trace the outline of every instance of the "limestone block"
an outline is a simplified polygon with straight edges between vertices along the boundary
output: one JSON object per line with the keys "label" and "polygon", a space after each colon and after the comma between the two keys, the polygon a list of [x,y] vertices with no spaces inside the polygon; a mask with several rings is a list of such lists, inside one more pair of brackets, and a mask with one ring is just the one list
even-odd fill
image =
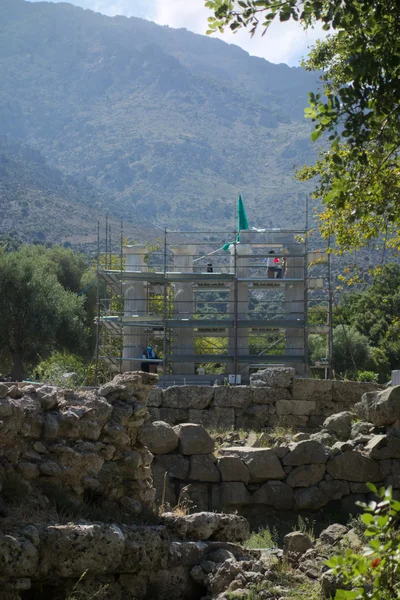
{"label": "limestone block", "polygon": [[273,506],[276,510],[290,510],[293,508],[294,496],[292,488],[285,483],[278,481],[269,481],[261,486],[251,497],[251,503],[255,505],[262,504]]}
{"label": "limestone block", "polygon": [[285,388],[289,388],[292,384],[295,373],[295,369],[290,367],[271,367],[250,375],[250,387],[257,386],[256,382],[260,382],[268,387]]}
{"label": "limestone block", "polygon": [[211,538],[220,542],[241,543],[247,540],[250,536],[250,529],[248,521],[243,517],[236,514],[218,514],[219,519],[218,526]]}
{"label": "limestone block", "polygon": [[269,480],[280,480],[285,478],[285,473],[273,449],[245,447],[233,447],[229,448],[224,448],[219,451],[222,456],[236,456],[242,459],[248,468],[250,475],[250,482],[261,482]]}
{"label": "limestone block", "polygon": [[212,407],[205,410],[200,410],[190,409],[187,421],[193,423],[202,425],[205,428],[210,431],[223,430],[229,430],[235,427],[235,408],[222,408]]}
{"label": "limestone block", "polygon": [[323,428],[334,433],[339,439],[344,440],[349,440],[351,433],[351,429],[353,417],[351,413],[346,411],[329,416],[323,423]]}
{"label": "limestone block", "polygon": [[231,507],[245,505],[249,503],[250,497],[245,485],[241,482],[221,482],[221,503],[225,511]]}
{"label": "limestone block", "polygon": [[219,470],[221,474],[221,480],[229,482],[230,481],[235,481],[242,482],[246,484],[249,482],[250,477],[250,473],[248,468],[242,460],[241,458],[232,456],[224,456],[219,458],[217,464]]}
{"label": "limestone block", "polygon": [[118,582],[121,588],[121,591],[123,596],[123,600],[145,600],[147,596],[147,585],[148,573],[142,572],[135,574],[121,574],[118,578]]}
{"label": "limestone block", "polygon": [[45,572],[54,571],[62,577],[79,577],[87,571],[94,575],[117,569],[124,552],[124,536],[120,528],[115,525],[93,524],[68,524],[47,527],[41,535],[41,555],[42,567]]}
{"label": "limestone block", "polygon": [[327,466],[327,471],[333,479],[344,479],[351,482],[377,482],[382,480],[382,473],[379,464],[373,460],[355,451],[348,451],[329,460]]}
{"label": "limestone block", "polygon": [[400,460],[392,460],[391,463],[391,470],[389,475],[386,480],[385,485],[392,485],[393,488],[398,489],[400,488]]}
{"label": "limestone block", "polygon": [[136,573],[142,571],[156,571],[166,568],[168,559],[168,552],[169,542],[167,529],[163,526],[123,526],[122,529],[125,539],[125,544],[122,555],[114,562],[117,564],[118,572],[127,573]]}
{"label": "limestone block", "polygon": [[246,408],[251,404],[252,398],[252,390],[246,386],[238,386],[234,387],[224,386],[219,386],[214,388],[214,397],[212,405],[216,407],[231,408]]}
{"label": "limestone block", "polygon": [[368,443],[365,447],[365,451],[366,455],[373,459],[383,460],[392,458],[396,459],[400,458],[400,438],[390,435],[375,435]]}
{"label": "limestone block", "polygon": [[187,524],[187,538],[195,540],[208,540],[217,529],[219,521],[219,515],[216,513],[206,511],[202,512],[197,512],[191,515],[185,517]]}
{"label": "limestone block", "polygon": [[8,391],[8,396],[11,398],[21,398],[23,395],[23,393],[21,389],[16,385],[11,385]]}
{"label": "limestone block", "polygon": [[213,452],[214,448],[214,441],[203,427],[199,425],[188,423],[184,424],[173,427],[179,438],[179,452],[184,455],[205,454],[209,454]]}
{"label": "limestone block", "polygon": [[283,459],[283,464],[285,465],[296,466],[310,464],[323,464],[329,459],[329,451],[319,442],[315,440],[305,440],[294,444],[290,444],[290,451]]}
{"label": "limestone block", "polygon": [[370,492],[369,488],[367,487],[366,483],[362,483],[350,482],[349,484],[350,492],[353,494],[369,494]]}
{"label": "limestone block", "polygon": [[186,409],[167,408],[161,407],[159,410],[159,419],[173,426],[182,423],[189,421],[189,411]]}
{"label": "limestone block", "polygon": [[269,422],[269,405],[252,405],[244,409],[236,409],[235,428],[256,431],[268,426]]}
{"label": "limestone block", "polygon": [[319,543],[329,546],[333,546],[340,542],[347,533],[349,528],[343,525],[335,523],[329,526],[320,533],[319,539]]}
{"label": "limestone block", "polygon": [[297,554],[302,555],[308,550],[313,547],[313,543],[308,535],[299,531],[294,531],[284,536],[284,540],[283,551],[284,557],[294,553]]}
{"label": "limestone block", "polygon": [[[281,425],[289,427],[300,428],[307,428],[308,424],[309,417],[301,415],[285,415],[281,416],[277,416],[277,425]],[[271,421],[270,424],[271,426]]]}
{"label": "limestone block", "polygon": [[190,458],[190,463],[189,480],[193,480],[203,482],[220,482],[220,473],[217,467],[211,457],[207,455],[192,455]]}
{"label": "limestone block", "polygon": [[358,421],[352,425],[351,432],[351,438],[354,439],[359,437],[362,435],[369,435],[372,429],[373,429],[373,425],[364,421]]}
{"label": "limestone block", "polygon": [[148,407],[148,417],[145,422],[159,421],[161,420],[159,408],[153,407]]}
{"label": "limestone block", "polygon": [[326,470],[325,464],[313,464],[309,465],[302,465],[295,468],[287,477],[286,482],[289,486],[297,488],[298,487],[308,487],[313,486],[317,484],[322,480]]}
{"label": "limestone block", "polygon": [[[168,567],[173,568],[181,566],[190,567],[201,562],[205,556],[209,548],[208,544],[203,541],[174,541],[170,543],[168,562]],[[198,513],[201,514],[214,514],[212,513]],[[199,539],[204,539],[200,537]]]}
{"label": "limestone block", "polygon": [[316,401],[288,400],[277,400],[276,405],[277,416],[286,415],[307,416],[311,415],[315,412],[316,408]]}
{"label": "limestone block", "polygon": [[187,502],[188,507],[192,512],[207,511],[209,510],[209,497],[208,490],[210,484],[206,483],[195,483],[185,484],[183,483],[179,485],[179,495],[180,501]]}
{"label": "limestone block", "polygon": [[331,480],[327,481],[325,480],[320,482],[319,487],[324,493],[328,496],[329,500],[338,500],[350,493],[350,490],[348,482],[344,480]]}
{"label": "limestone block", "polygon": [[318,486],[313,486],[308,488],[300,488],[295,491],[295,500],[294,505],[296,510],[317,510],[322,507],[326,505],[329,501],[328,497]]}
{"label": "limestone block", "polygon": [[143,426],[139,430],[138,441],[148,448],[152,454],[167,454],[174,451],[178,447],[179,439],[177,434],[173,427],[167,423],[162,421],[156,421]]}
{"label": "limestone block", "polygon": [[279,388],[264,386],[257,388],[251,388],[252,404],[257,404],[262,405],[264,404],[269,405],[273,404],[278,400],[290,400],[292,397],[289,389],[285,388]]}
{"label": "limestone block", "polygon": [[0,534],[0,557],[1,573],[2,577],[6,576],[17,577],[30,577],[35,573],[38,563],[38,552],[34,545],[24,537],[16,537],[9,535],[4,535]]}
{"label": "limestone block", "polygon": [[147,406],[149,407],[153,407],[157,408],[161,406],[163,401],[163,390],[160,388],[155,388],[151,389],[148,395],[147,402]]}
{"label": "limestone block", "polygon": [[346,381],[335,380],[333,383],[333,399],[335,403],[343,406],[343,408],[352,407],[357,403],[361,401],[363,394],[369,392],[375,392],[381,389],[379,385],[374,383]]}
{"label": "limestone block", "polygon": [[214,391],[214,387],[198,386],[172,386],[163,391],[163,407],[179,409],[204,409],[210,406],[213,398]]}
{"label": "limestone block", "polygon": [[333,382],[330,380],[302,379],[295,378],[293,381],[292,392],[293,399],[307,401],[316,401],[317,407],[323,402],[332,401],[333,397]]}
{"label": "limestone block", "polygon": [[167,472],[169,477],[182,480],[186,480],[188,477],[190,465],[190,458],[177,454],[172,454],[170,455],[159,455],[155,456],[152,466],[153,472],[157,470],[163,473]]}
{"label": "limestone block", "polygon": [[373,423],[374,425],[381,426],[390,425],[396,422],[400,417],[400,386],[394,386],[379,392],[370,392],[363,395],[360,403],[356,404],[354,408],[356,413],[362,420]]}
{"label": "limestone block", "polygon": [[0,382],[0,399],[1,399],[5,398],[8,394],[9,390],[8,386],[4,383]]}

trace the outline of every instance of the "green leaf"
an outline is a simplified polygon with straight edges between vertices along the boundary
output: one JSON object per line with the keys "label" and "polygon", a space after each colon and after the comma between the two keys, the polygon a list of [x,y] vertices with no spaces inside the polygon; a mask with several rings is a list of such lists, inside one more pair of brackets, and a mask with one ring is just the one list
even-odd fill
{"label": "green leaf", "polygon": [[322,130],[320,129],[315,129],[311,134],[311,141],[315,142],[316,141],[319,139],[322,134]]}
{"label": "green leaf", "polygon": [[372,514],[366,513],[365,513],[361,516],[361,521],[366,525],[374,524],[375,520]]}

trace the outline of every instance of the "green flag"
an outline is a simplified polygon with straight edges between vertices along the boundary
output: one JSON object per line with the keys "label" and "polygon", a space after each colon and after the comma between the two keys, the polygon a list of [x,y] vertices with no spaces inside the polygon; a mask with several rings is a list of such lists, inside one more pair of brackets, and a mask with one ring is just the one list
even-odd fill
{"label": "green flag", "polygon": [[[243,201],[241,195],[239,195],[238,200],[237,216],[238,222],[238,231],[245,230],[249,229],[249,226],[245,209]],[[224,245],[223,248],[224,251],[228,251],[230,246],[235,242],[229,242]],[[240,242],[240,232],[237,236],[236,242]]]}

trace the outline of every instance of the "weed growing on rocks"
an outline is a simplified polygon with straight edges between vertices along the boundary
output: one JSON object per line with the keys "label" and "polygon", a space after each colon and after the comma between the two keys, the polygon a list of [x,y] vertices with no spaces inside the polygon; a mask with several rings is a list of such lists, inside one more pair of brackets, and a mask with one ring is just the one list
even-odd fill
{"label": "weed growing on rocks", "polygon": [[278,547],[278,542],[279,534],[275,526],[272,530],[268,527],[265,527],[256,532],[253,533],[246,543],[246,547],[254,549],[267,549],[274,548]]}

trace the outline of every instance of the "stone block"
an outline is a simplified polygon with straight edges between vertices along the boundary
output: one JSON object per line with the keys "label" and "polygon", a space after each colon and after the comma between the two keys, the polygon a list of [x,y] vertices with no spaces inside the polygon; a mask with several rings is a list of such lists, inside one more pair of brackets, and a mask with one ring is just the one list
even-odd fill
{"label": "stone block", "polygon": [[269,409],[268,405],[252,405],[245,409],[236,409],[235,428],[256,431],[265,428],[269,423]]}
{"label": "stone block", "polygon": [[0,382],[0,399],[1,399],[5,398],[8,394],[9,390],[8,386],[4,383]]}
{"label": "stone block", "polygon": [[149,407],[153,407],[157,408],[161,406],[162,406],[163,400],[163,390],[160,388],[154,388],[152,389],[151,389],[148,395],[147,402],[147,406]]}
{"label": "stone block", "polygon": [[251,499],[251,503],[255,505],[268,505],[273,507],[278,510],[290,510],[293,508],[294,496],[292,488],[285,483],[280,481],[270,481],[260,486],[261,487],[252,494]]}
{"label": "stone block", "polygon": [[314,415],[310,415],[308,423],[309,428],[320,428],[323,424],[325,420],[325,416]]}
{"label": "stone block", "polygon": [[234,387],[224,386],[219,386],[214,388],[214,397],[212,405],[221,408],[246,408],[252,403],[252,390],[246,386],[238,386]]}
{"label": "stone block", "polygon": [[244,483],[240,482],[221,482],[221,503],[224,510],[230,509],[235,506],[239,506],[248,504],[250,499],[249,494]]}
{"label": "stone block", "polygon": [[293,399],[307,401],[315,401],[318,407],[322,401],[332,401],[333,397],[333,382],[330,380],[304,379],[297,379],[293,379],[292,392]]}
{"label": "stone block", "polygon": [[316,485],[322,480],[326,470],[326,464],[312,464],[310,465],[302,465],[295,468],[288,476],[285,482],[290,486],[294,488],[301,487],[308,487]]}
{"label": "stone block", "polygon": [[236,456],[242,459],[248,468],[250,475],[250,482],[261,482],[269,480],[281,480],[285,478],[285,473],[273,449],[245,447],[233,447],[220,449],[221,456]]}
{"label": "stone block", "polygon": [[188,479],[201,482],[220,482],[220,473],[213,459],[215,457],[206,455],[192,455],[190,458],[190,467]]}
{"label": "stone block", "polygon": [[291,367],[270,367],[250,375],[250,387],[256,387],[261,384],[269,387],[282,388],[289,388],[292,384],[293,379],[295,375],[295,369]]}
{"label": "stone block", "polygon": [[169,540],[167,529],[163,526],[123,526],[122,529],[125,539],[125,545],[122,556],[118,566],[118,572],[123,573],[137,573],[143,571],[157,571],[160,569],[166,568],[168,560]]}
{"label": "stone block", "polygon": [[294,553],[299,555],[303,555],[306,551],[313,547],[313,543],[308,535],[299,531],[294,531],[284,536],[284,540],[283,551],[284,557]]}
{"label": "stone block", "polygon": [[252,404],[265,405],[269,405],[274,404],[278,400],[290,400],[292,397],[289,389],[283,388],[276,388],[270,387],[264,386],[266,387],[255,388],[251,388]]}
{"label": "stone block", "polygon": [[34,545],[29,541],[22,537],[16,537],[9,535],[0,534],[0,560],[2,577],[26,577],[33,576],[37,568],[38,562],[38,552]]}
{"label": "stone block", "polygon": [[174,451],[178,447],[179,439],[178,435],[171,425],[162,421],[156,421],[143,426],[139,429],[138,439],[140,443],[147,447],[152,454],[167,454]]}
{"label": "stone block", "polygon": [[357,482],[361,483],[366,482],[378,482],[382,480],[382,472],[378,463],[356,451],[348,451],[329,460],[327,466],[327,472],[334,479],[344,479],[350,482]]}
{"label": "stone block", "polygon": [[182,423],[189,422],[189,412],[187,409],[183,409],[167,408],[162,407],[158,409],[159,411],[159,419],[173,426]]}
{"label": "stone block", "polygon": [[228,482],[233,481],[242,482],[246,484],[250,481],[250,473],[248,468],[242,460],[241,458],[232,456],[223,456],[217,460],[217,465],[219,470],[221,474],[221,480]]}
{"label": "stone block", "polygon": [[350,490],[348,482],[344,480],[333,480],[325,481],[325,480],[320,482],[319,487],[328,497],[330,501],[333,500],[338,500],[350,493]]}
{"label": "stone block", "polygon": [[344,440],[349,440],[351,433],[351,429],[353,417],[351,413],[346,411],[329,416],[323,423],[323,428],[329,431],[334,433],[339,439]]}
{"label": "stone block", "polygon": [[315,412],[316,406],[315,401],[289,400],[278,400],[275,405],[278,416],[285,415],[308,416]]}
{"label": "stone block", "polygon": [[377,426],[384,426],[391,425],[400,419],[400,386],[394,386],[381,391],[369,392],[364,394],[361,401],[354,408],[357,415],[363,420],[372,423]]}
{"label": "stone block", "polygon": [[184,501],[188,503],[189,512],[196,512],[207,511],[212,508],[209,505],[209,494],[208,489],[211,484],[205,483],[192,483],[188,484],[179,484],[179,496],[180,502]]}
{"label": "stone block", "polygon": [[204,409],[210,406],[214,393],[214,388],[205,386],[172,386],[163,391],[163,407],[179,409]]}
{"label": "stone block", "polygon": [[190,409],[189,414],[188,421],[192,423],[199,424],[206,428],[209,431],[227,430],[234,429],[235,425],[235,408],[214,408],[212,407],[205,410],[200,410]]}
{"label": "stone block", "polygon": [[365,451],[366,455],[373,459],[381,460],[390,459],[396,459],[400,458],[400,438],[392,435],[375,435],[368,443],[365,447]]}
{"label": "stone block", "polygon": [[186,423],[187,424],[177,425],[174,429],[179,437],[179,452],[184,455],[205,454],[211,454],[214,450],[214,441],[205,429],[201,426],[196,424]]}
{"label": "stone block", "polygon": [[359,382],[335,380],[333,383],[333,398],[334,402],[343,406],[344,407],[353,407],[356,403],[360,402],[364,393],[378,391],[382,388],[378,384],[366,382]]}
{"label": "stone block", "polygon": [[278,417],[278,424],[289,427],[300,428],[307,427],[309,418],[308,416],[292,415],[283,415]]}
{"label": "stone block", "polygon": [[156,469],[164,473],[167,472],[170,478],[178,479],[183,481],[188,479],[190,464],[190,459],[179,454],[172,454],[170,455],[159,455],[154,458],[152,465],[153,472]]}
{"label": "stone block", "polygon": [[313,486],[308,488],[300,488],[296,490],[295,489],[294,506],[296,510],[317,510],[322,507],[326,505],[329,501],[328,497],[318,486]]}
{"label": "stone block", "polygon": [[328,461],[329,455],[329,451],[319,442],[315,440],[306,440],[290,445],[290,451],[283,459],[283,464],[285,465],[296,466],[310,464],[322,464]]}

